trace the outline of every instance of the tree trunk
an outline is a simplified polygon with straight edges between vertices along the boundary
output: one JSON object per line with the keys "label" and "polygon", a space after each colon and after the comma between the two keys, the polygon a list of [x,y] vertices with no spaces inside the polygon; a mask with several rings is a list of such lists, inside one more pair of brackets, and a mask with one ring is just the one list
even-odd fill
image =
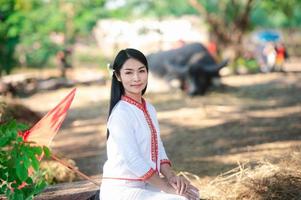
{"label": "tree trunk", "polygon": [[[237,1],[233,0],[230,2],[234,8],[236,15],[232,22],[226,22],[225,16],[215,14],[213,13],[209,13],[201,3],[196,0],[189,0],[190,5],[196,9],[201,15],[205,16],[206,21],[211,27],[212,34],[216,37],[218,45],[222,48],[228,49],[229,48],[233,48],[232,51],[234,51],[233,56],[230,60],[234,61],[241,57],[243,52],[243,47],[241,43],[244,35],[246,31],[250,28],[249,16],[252,9],[254,0],[248,0],[242,9],[239,5]],[[224,13],[221,10],[220,13]]]}

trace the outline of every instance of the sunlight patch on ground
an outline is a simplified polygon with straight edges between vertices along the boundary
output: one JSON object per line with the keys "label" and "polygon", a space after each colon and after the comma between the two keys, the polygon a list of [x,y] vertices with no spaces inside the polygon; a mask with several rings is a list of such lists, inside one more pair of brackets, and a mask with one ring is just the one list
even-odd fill
{"label": "sunlight patch on ground", "polygon": [[241,162],[259,161],[272,156],[270,155],[273,155],[273,157],[277,157],[277,155],[283,155],[284,153],[288,153],[297,148],[301,146],[301,141],[284,141],[282,142],[275,142],[256,145],[239,148],[232,149],[228,154],[224,155],[219,155],[203,157],[193,157],[184,161],[189,162],[187,161],[192,162],[190,161],[196,162],[200,162],[204,161],[209,162],[216,162],[220,163],[231,164]]}
{"label": "sunlight patch on ground", "polygon": [[83,119],[79,120],[75,120],[71,122],[71,127],[76,128],[76,127],[89,126],[92,124],[99,124],[100,118],[95,118],[97,119],[91,119],[81,120]]}
{"label": "sunlight patch on ground", "polygon": [[[45,113],[56,106],[72,89],[73,88],[65,88],[63,89],[62,89],[50,91],[38,93],[28,98],[26,98],[22,99],[22,103],[23,103],[30,108],[38,112]],[[109,88],[105,86],[88,86],[90,87],[82,86],[78,86],[77,89],[75,96],[70,109],[75,108],[86,106],[88,104],[95,103],[99,104],[102,101],[108,101],[110,95]]]}
{"label": "sunlight patch on ground", "polygon": [[229,78],[229,77],[221,79],[223,83],[228,85],[235,86],[251,86],[255,85],[268,83],[275,80],[279,79],[279,74],[275,73],[273,74],[269,74],[265,76],[264,76],[261,74],[244,75],[240,75],[233,77]]}
{"label": "sunlight patch on ground", "polygon": [[[69,146],[73,148],[83,146],[89,144],[89,142],[93,141],[94,139],[89,135],[81,135],[79,136],[73,136],[72,135],[73,139],[69,139],[65,138],[66,139],[61,138],[57,138],[53,143],[51,146],[53,147],[51,148],[57,149],[55,148],[60,148],[65,146]],[[85,141],[85,143],[84,145],[82,141]],[[64,134],[63,132],[62,134]]]}
{"label": "sunlight patch on ground", "polygon": [[281,117],[292,114],[296,114],[301,113],[301,107],[299,106],[293,106],[289,107],[282,107],[270,109],[268,109],[263,112],[261,111],[263,110],[258,110],[252,111],[252,110],[247,112],[248,117],[259,117],[272,118]]}
{"label": "sunlight patch on ground", "polygon": [[[188,108],[186,107],[174,110],[168,111],[162,111],[158,112],[158,117],[159,121],[167,121],[170,123],[184,127],[195,128],[206,128],[219,125],[232,120],[241,118],[240,108],[232,106],[213,106],[207,105],[209,106],[204,106],[192,108]],[[227,115],[227,117],[224,116]]]}

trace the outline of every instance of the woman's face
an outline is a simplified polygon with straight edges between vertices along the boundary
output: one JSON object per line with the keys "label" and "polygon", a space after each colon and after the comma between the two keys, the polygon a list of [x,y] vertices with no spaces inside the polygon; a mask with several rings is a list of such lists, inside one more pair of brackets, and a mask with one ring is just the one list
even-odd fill
{"label": "woman's face", "polygon": [[125,91],[125,95],[126,95],[140,101],[141,100],[142,90],[146,87],[148,80],[148,73],[145,65],[136,59],[130,58],[123,65],[120,71],[120,76],[117,76],[118,80],[122,82]]}

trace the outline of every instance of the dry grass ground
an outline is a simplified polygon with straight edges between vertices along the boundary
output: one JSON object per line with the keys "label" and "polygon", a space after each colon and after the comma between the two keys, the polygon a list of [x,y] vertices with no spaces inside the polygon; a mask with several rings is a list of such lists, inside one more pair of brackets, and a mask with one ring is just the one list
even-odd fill
{"label": "dry grass ground", "polygon": [[[222,87],[214,88],[206,95],[192,98],[185,95],[179,91],[174,91],[158,93],[147,93],[146,98],[156,107],[161,128],[161,134],[168,154],[176,170],[189,172],[199,177],[198,184],[204,186],[221,174],[235,168],[240,164],[249,162],[253,163],[272,157],[281,159],[283,155],[294,151],[301,146],[301,73],[272,73],[270,74],[263,74],[222,77]],[[52,146],[53,151],[75,160],[80,170],[92,176],[97,176],[101,174],[102,165],[106,160],[105,149],[105,126],[107,114],[107,106],[109,95],[109,86],[81,86],[77,88],[77,93],[67,118],[60,131],[54,140]],[[45,113],[67,94],[70,89],[60,89],[60,90],[39,93],[27,98],[19,100],[37,112]]]}
{"label": "dry grass ground", "polygon": [[301,199],[301,172],[300,168],[301,162],[301,157],[300,149],[296,149],[296,151],[289,154],[282,154],[282,158],[270,158],[260,162],[243,164],[239,164],[239,166],[228,171],[214,178],[213,180],[205,182],[198,177],[187,172],[181,173],[193,182],[196,186],[200,188],[202,199],[213,200],[297,200]]}

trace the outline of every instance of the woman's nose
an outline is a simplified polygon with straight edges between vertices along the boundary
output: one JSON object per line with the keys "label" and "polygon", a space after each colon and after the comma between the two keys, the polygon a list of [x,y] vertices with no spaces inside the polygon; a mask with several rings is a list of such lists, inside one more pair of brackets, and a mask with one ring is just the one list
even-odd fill
{"label": "woman's nose", "polygon": [[133,79],[136,81],[139,81],[140,79],[139,73],[134,73]]}

